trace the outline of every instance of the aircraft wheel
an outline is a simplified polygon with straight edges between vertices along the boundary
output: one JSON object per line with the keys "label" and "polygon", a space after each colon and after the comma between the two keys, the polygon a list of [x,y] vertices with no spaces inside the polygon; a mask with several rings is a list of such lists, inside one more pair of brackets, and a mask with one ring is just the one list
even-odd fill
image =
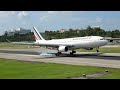
{"label": "aircraft wheel", "polygon": [[96,51],[99,52],[99,48],[100,47],[96,48]]}
{"label": "aircraft wheel", "polygon": [[57,52],[60,54],[61,54],[61,52]]}
{"label": "aircraft wheel", "polygon": [[59,53],[54,54],[57,56],[59,56]]}
{"label": "aircraft wheel", "polygon": [[72,53],[76,53],[76,51],[72,51]]}
{"label": "aircraft wheel", "polygon": [[72,51],[71,53],[70,51],[70,55],[73,55]]}
{"label": "aircraft wheel", "polygon": [[99,52],[99,50],[96,51]]}

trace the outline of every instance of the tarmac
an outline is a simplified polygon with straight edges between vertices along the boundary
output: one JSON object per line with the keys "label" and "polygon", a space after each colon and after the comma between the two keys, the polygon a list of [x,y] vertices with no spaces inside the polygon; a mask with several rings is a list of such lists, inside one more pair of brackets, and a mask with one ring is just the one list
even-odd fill
{"label": "tarmac", "polygon": [[[73,65],[77,65],[92,66],[102,67],[115,68],[120,68],[120,53],[102,53],[98,52],[100,53],[94,52],[75,52],[77,53],[73,56],[70,56],[69,52],[63,53],[59,56],[52,57],[48,58],[49,57],[43,57],[45,56],[41,57],[40,54],[41,52],[45,52],[47,50],[42,49],[35,48],[37,49],[0,49],[0,58],[3,58],[11,60],[12,59],[23,61],[25,61],[30,62],[28,61],[37,62],[52,63],[68,64]],[[48,50],[50,53],[51,51]]]}

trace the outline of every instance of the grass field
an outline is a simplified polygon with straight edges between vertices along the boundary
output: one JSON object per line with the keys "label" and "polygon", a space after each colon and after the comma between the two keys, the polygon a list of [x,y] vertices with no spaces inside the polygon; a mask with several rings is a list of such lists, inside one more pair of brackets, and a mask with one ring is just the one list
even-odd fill
{"label": "grass field", "polygon": [[20,78],[30,79],[36,79],[34,78],[41,79],[62,79],[70,77],[73,77],[82,76],[82,74],[92,74],[100,72],[105,72],[106,69],[108,70],[110,75],[109,75],[105,77],[102,78],[105,78],[120,79],[120,69],[116,69],[104,68],[88,66],[84,66],[70,65],[60,64],[44,63],[27,62],[18,61],[16,60],[12,60],[0,59],[0,78],[3,79],[3,78],[6,79],[12,79],[10,78],[15,79],[15,78],[22,79]]}
{"label": "grass field", "polygon": [[[105,53],[120,53],[120,47],[107,47],[103,48],[99,48],[99,51]],[[81,52],[96,52],[96,49],[90,50],[81,49],[77,49],[76,51]]]}
{"label": "grass field", "polygon": [[34,48],[32,46],[24,45],[15,45],[7,43],[0,43],[0,49],[5,49],[3,48],[8,49],[25,49]]}

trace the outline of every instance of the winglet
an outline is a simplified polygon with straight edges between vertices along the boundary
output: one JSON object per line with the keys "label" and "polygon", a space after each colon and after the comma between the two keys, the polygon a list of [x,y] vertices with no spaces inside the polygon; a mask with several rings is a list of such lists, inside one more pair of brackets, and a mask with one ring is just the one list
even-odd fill
{"label": "winglet", "polygon": [[5,40],[9,43],[11,43],[11,41],[7,39]]}

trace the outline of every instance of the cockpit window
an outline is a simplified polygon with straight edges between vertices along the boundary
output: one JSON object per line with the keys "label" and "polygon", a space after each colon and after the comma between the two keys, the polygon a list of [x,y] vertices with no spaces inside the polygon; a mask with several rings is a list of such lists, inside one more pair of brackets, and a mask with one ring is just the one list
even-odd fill
{"label": "cockpit window", "polygon": [[101,38],[100,40],[105,40],[105,38]]}

